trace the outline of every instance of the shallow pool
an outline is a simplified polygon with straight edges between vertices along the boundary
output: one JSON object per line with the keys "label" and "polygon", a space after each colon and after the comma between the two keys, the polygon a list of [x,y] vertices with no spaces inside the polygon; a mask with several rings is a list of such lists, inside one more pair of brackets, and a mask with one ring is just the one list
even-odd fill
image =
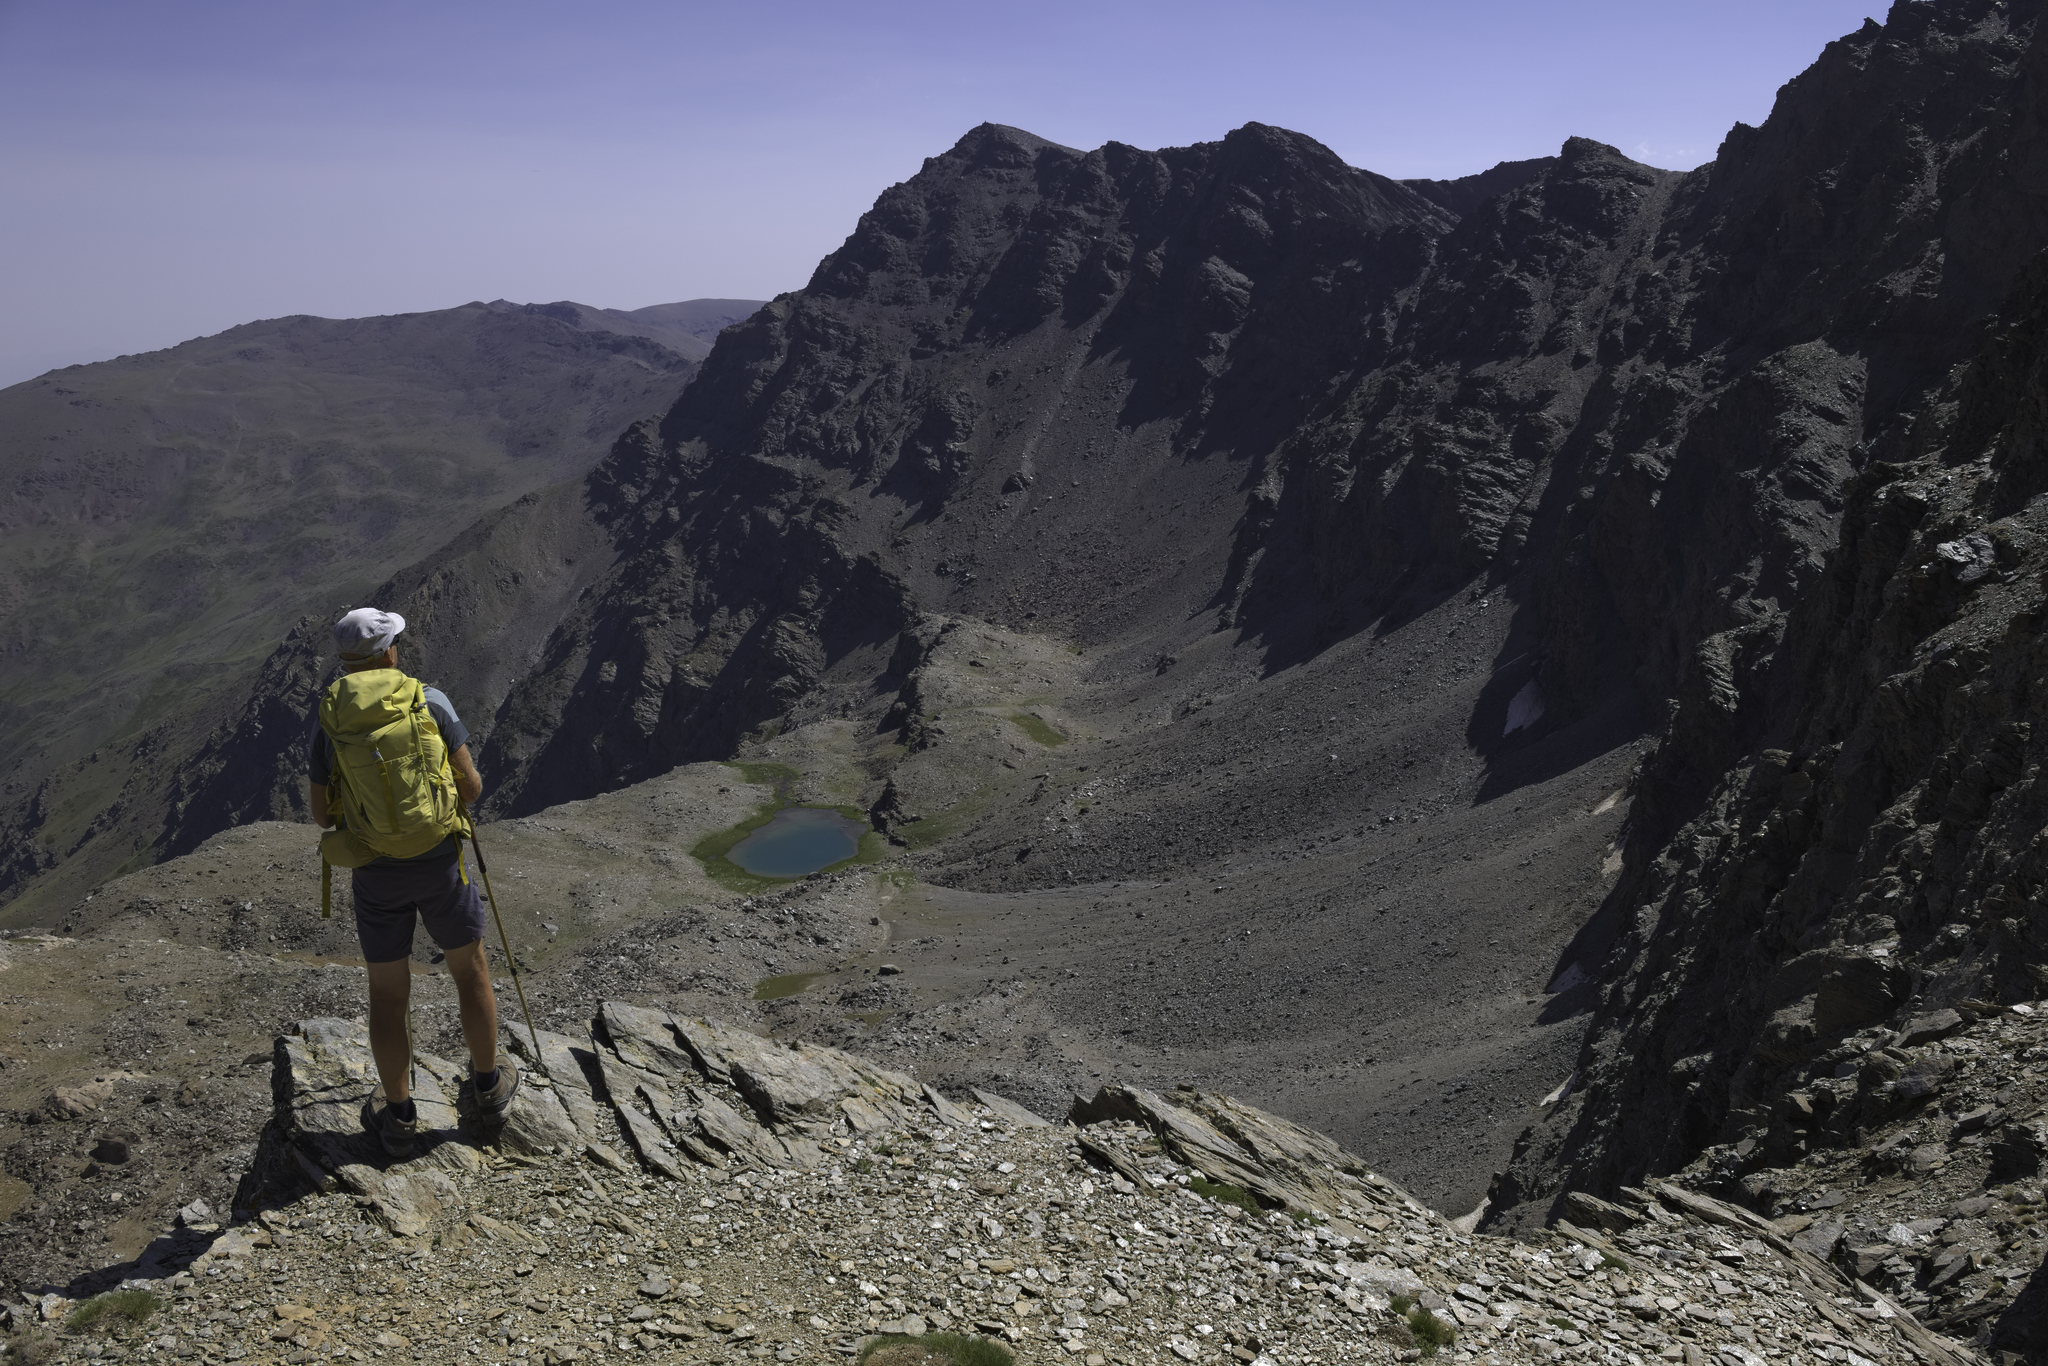
{"label": "shallow pool", "polygon": [[865,826],[830,809],[793,807],[778,812],[771,821],[737,844],[725,857],[746,871],[764,877],[799,877],[856,855]]}

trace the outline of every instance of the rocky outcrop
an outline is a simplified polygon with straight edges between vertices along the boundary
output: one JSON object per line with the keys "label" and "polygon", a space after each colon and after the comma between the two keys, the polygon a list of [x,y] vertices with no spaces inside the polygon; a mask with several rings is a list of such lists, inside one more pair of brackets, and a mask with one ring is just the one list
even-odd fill
{"label": "rocky outcrop", "polygon": [[[361,1195],[396,1234],[412,1237],[433,1223],[448,1194],[447,1177],[480,1170],[482,1138],[505,1152],[539,1154],[595,1148],[609,1164],[623,1161],[609,1145],[622,1138],[646,1168],[675,1180],[688,1169],[815,1171],[840,1159],[848,1139],[925,1127],[972,1127],[970,1111],[927,1085],[830,1047],[772,1039],[724,1023],[607,1001],[584,1034],[513,1034],[529,1070],[500,1131],[480,1134],[461,1068],[429,1054],[417,1053],[413,1084],[422,1124],[419,1156],[394,1164],[384,1157],[371,1130],[367,1103],[376,1076],[364,1024],[314,1018],[277,1042],[273,1076],[276,1111],[269,1171],[245,1184],[238,1205],[260,1202],[265,1181],[286,1189],[299,1180],[331,1190],[337,1183]],[[1332,1215],[1354,1203],[1423,1210],[1321,1134],[1223,1096],[1184,1090],[1172,1103],[1142,1088],[1106,1087],[1091,1101],[1077,1101],[1070,1119],[1082,1127],[1116,1121],[1149,1128],[1173,1158],[1217,1182],[1251,1192],[1266,1207]],[[978,1091],[969,1103],[1018,1128],[1050,1127],[1045,1120],[1005,1097]],[[1127,1173],[1138,1183],[1151,1184],[1134,1164]]]}
{"label": "rocky outcrop", "polygon": [[[1219,1095],[1111,1086],[1076,1108],[1081,1130],[1011,1122],[1007,1107],[905,1097],[901,1083],[828,1049],[788,1046],[706,1022],[608,1002],[588,1039],[543,1038],[555,1091],[605,1083],[615,1106],[581,1144],[528,1154],[523,1141],[348,1175],[354,1194],[328,1190],[324,1172],[245,1191],[253,1216],[226,1230],[201,1218],[171,1260],[124,1268],[7,1308],[20,1339],[40,1347],[82,1296],[128,1270],[127,1286],[162,1294],[166,1311],[144,1330],[155,1351],[244,1355],[273,1343],[320,1355],[421,1350],[467,1335],[564,1366],[590,1353],[631,1352],[669,1360],[713,1350],[800,1357],[858,1351],[870,1333],[967,1332],[1081,1360],[1271,1366],[1289,1356],[1409,1360],[1439,1346],[1495,1366],[1600,1350],[1679,1361],[1757,1362],[1771,1356],[1962,1366],[1984,1358],[1924,1326],[1893,1296],[1804,1250],[1759,1216],[1669,1182],[1627,1193],[1627,1204],[1580,1200],[1604,1227],[1563,1222],[1527,1243],[1463,1234],[1318,1135]],[[610,1143],[612,1114],[630,1134],[653,1077],[740,1093],[758,1134],[801,1123],[830,1146],[813,1167],[782,1165],[772,1152],[729,1153],[730,1163],[633,1166]],[[358,1032],[314,1019],[277,1045],[278,1119],[316,1147],[366,1089]],[[268,1300],[251,1313],[203,1313],[205,1287],[262,1278]],[[1316,1194],[1281,1211],[1211,1173],[1226,1153],[1235,1173]],[[118,1322],[69,1329],[96,1357],[140,1337]],[[878,1127],[855,1100],[904,1106],[907,1123]],[[436,1097],[432,1123],[456,1118]]]}
{"label": "rocky outcrop", "polygon": [[255,1199],[263,1181],[341,1183],[366,1198],[393,1231],[408,1237],[430,1224],[446,1195],[445,1174],[476,1171],[481,1137],[509,1152],[542,1153],[599,1148],[614,1165],[624,1161],[608,1146],[623,1136],[646,1166],[672,1178],[689,1165],[814,1170],[826,1162],[824,1144],[839,1136],[891,1130],[919,1123],[964,1124],[966,1115],[939,1093],[901,1074],[868,1065],[836,1049],[773,1041],[713,1020],[683,1018],[618,1002],[607,1002],[584,1034],[514,1034],[529,1069],[500,1132],[480,1135],[460,1067],[425,1053],[416,1054],[414,1088],[422,1121],[421,1154],[400,1164],[389,1164],[368,1126],[367,1103],[376,1078],[364,1024],[321,1019],[303,1022],[295,1035],[279,1039],[274,1073],[277,1155],[268,1174],[244,1192],[244,1201]]}

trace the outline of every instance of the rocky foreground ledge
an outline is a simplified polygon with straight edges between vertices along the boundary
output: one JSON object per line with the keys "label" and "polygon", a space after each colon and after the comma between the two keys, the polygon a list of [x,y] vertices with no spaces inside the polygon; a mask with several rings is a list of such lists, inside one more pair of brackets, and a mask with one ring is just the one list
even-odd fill
{"label": "rocky foreground ledge", "polygon": [[16,1353],[43,1362],[321,1363],[330,1359],[564,1363],[640,1355],[679,1361],[841,1361],[868,1333],[954,1330],[1004,1338],[1024,1360],[1074,1359],[1078,1366],[1445,1360],[1492,1362],[1968,1363],[1982,1358],[1923,1327],[1895,1302],[1794,1245],[1758,1216],[1667,1184],[1632,1193],[1632,1207],[1575,1197],[1571,1213],[1535,1244],[1465,1234],[1318,1134],[1218,1095],[1107,1087],[1056,1126],[998,1095],[957,1099],[833,1049],[771,1041],[718,1023],[608,1002],[584,1035],[541,1034],[540,1059],[495,1145],[474,1143],[456,1066],[422,1055],[416,1089],[430,1140],[414,1160],[390,1164],[363,1129],[373,1069],[362,1025],[311,1019],[275,1046],[276,1115],[226,1229],[187,1209],[184,1229],[104,1280],[156,1291],[171,1307],[140,1325],[54,1333],[73,1305],[57,1294],[14,1307]]}

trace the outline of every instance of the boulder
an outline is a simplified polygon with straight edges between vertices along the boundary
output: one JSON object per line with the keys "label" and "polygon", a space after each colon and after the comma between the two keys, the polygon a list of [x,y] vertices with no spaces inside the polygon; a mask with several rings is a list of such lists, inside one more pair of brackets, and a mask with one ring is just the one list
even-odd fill
{"label": "boulder", "polygon": [[1050,1122],[1018,1103],[996,1093],[975,1089],[970,1092],[976,1102],[990,1110],[997,1118],[1017,1127],[1051,1127]]}
{"label": "boulder", "polygon": [[1626,1208],[1587,1193],[1574,1191],[1563,1196],[1565,1213],[1573,1222],[1614,1232],[1623,1232],[1643,1221],[1643,1216]]}
{"label": "boulder", "polygon": [[2038,1175],[2043,1169],[2043,1155],[2048,1152],[2048,1123],[2037,1120],[2026,1123],[2009,1124],[1996,1131],[1987,1145],[1991,1162],[1990,1180],[1994,1183]]}
{"label": "boulder", "polygon": [[1082,1127],[1109,1120],[1135,1122],[1153,1131],[1169,1154],[1212,1180],[1245,1188],[1269,1205],[1333,1213],[1347,1201],[1367,1200],[1390,1205],[1413,1199],[1375,1177],[1370,1184],[1365,1165],[1326,1136],[1224,1096],[1188,1090],[1176,1092],[1173,1101],[1140,1087],[1102,1087],[1092,1099],[1076,1099],[1068,1120]]}
{"label": "boulder", "polygon": [[1967,1023],[1956,1010],[1944,1009],[1914,1018],[1892,1040],[1894,1047],[1909,1048],[1945,1039],[1961,1031]]}

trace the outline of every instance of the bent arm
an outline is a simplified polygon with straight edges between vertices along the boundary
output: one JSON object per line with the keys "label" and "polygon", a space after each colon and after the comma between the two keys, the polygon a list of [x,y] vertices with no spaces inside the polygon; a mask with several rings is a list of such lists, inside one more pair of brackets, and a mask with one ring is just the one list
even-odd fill
{"label": "bent arm", "polygon": [[474,766],[467,745],[465,744],[452,753],[450,760],[458,796],[465,806],[473,804],[482,792],[482,780]]}
{"label": "bent arm", "polygon": [[328,791],[325,784],[309,783],[310,794],[309,804],[312,821],[319,827],[325,829],[333,823],[328,809]]}

